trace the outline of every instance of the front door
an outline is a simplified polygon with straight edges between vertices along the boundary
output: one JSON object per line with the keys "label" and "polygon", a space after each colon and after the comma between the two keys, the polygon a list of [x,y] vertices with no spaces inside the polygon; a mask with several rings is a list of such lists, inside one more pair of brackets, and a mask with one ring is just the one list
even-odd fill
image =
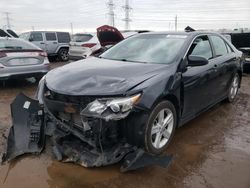
{"label": "front door", "polygon": [[40,32],[31,32],[30,37],[29,35],[29,40],[34,44],[40,48],[44,51],[46,51],[46,46],[44,40],[43,34]]}
{"label": "front door", "polygon": [[189,55],[201,56],[207,59],[210,62],[206,65],[200,66],[187,66],[186,71],[182,73],[182,78],[184,85],[184,98],[183,111],[182,116],[184,120],[192,118],[199,112],[206,107],[212,103],[213,99],[214,91],[210,89],[216,81],[216,73],[217,71],[216,62],[213,61],[213,54],[209,39],[207,35],[203,35],[197,37],[193,42],[189,49],[187,54],[186,61],[187,61]]}

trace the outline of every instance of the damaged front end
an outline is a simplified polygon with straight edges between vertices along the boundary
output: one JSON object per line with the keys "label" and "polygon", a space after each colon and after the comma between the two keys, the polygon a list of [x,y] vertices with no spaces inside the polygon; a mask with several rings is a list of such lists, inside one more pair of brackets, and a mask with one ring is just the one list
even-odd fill
{"label": "damaged front end", "polygon": [[[37,94],[37,100],[31,99],[22,94],[18,95],[11,105],[13,124],[8,139],[7,151],[3,158],[3,161],[9,161],[20,155],[27,153],[40,153],[44,147],[45,143],[45,135],[52,141],[53,149],[53,153],[57,160],[65,162],[73,162],[81,165],[85,167],[95,167],[104,166],[116,163],[123,159],[124,163],[121,169],[123,172],[152,164],[152,160],[156,162],[162,161],[166,167],[172,158],[168,156],[159,160],[153,160],[153,156],[147,154],[136,145],[130,143],[124,133],[128,122],[124,121],[129,115],[140,98],[140,92],[131,96],[126,96],[98,98],[89,96],[71,96],[57,93],[46,87],[45,79],[42,79],[39,84],[39,88]],[[142,159],[143,163],[137,163],[138,159]]]}

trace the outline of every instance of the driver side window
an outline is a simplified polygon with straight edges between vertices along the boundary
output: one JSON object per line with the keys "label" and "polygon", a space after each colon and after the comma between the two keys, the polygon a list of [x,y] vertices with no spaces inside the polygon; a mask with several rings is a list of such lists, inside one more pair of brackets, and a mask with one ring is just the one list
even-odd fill
{"label": "driver side window", "polygon": [[212,58],[213,56],[211,47],[209,41],[208,36],[199,36],[201,37],[197,37],[192,44],[188,52],[188,56],[191,55],[200,56],[206,58],[208,60]]}

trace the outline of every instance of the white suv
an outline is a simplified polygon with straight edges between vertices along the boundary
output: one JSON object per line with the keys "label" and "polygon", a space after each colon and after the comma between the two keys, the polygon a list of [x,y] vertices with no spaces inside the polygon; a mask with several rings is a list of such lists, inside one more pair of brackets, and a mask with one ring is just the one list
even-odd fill
{"label": "white suv", "polygon": [[69,59],[72,60],[77,60],[85,58],[92,54],[94,52],[100,49],[101,47],[101,46],[97,37],[96,34],[84,33],[79,33],[74,35],[73,35],[72,39],[70,43],[69,54]]}

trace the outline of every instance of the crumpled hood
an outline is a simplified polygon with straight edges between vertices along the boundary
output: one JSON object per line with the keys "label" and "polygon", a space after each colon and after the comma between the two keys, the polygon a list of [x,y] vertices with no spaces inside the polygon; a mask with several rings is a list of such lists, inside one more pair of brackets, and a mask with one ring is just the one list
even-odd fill
{"label": "crumpled hood", "polygon": [[129,90],[134,87],[155,76],[164,70],[166,75],[169,65],[159,64],[149,64],[128,62],[109,60],[92,57],[87,59],[75,62],[55,69],[49,72],[46,76],[46,84],[49,89],[55,92],[68,95],[97,95],[101,96],[110,95],[120,95],[124,94]]}

